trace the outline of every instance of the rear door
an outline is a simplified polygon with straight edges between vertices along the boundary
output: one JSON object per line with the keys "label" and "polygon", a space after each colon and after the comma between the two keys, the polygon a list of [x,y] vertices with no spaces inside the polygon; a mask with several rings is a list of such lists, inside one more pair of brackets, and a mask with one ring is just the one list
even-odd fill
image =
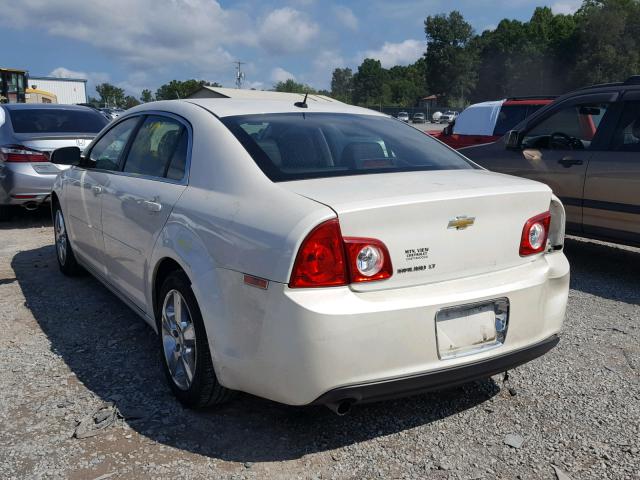
{"label": "rear door", "polygon": [[145,294],[147,263],[156,240],[177,200],[187,185],[187,161],[190,148],[190,128],[187,123],[178,117],[167,114],[153,114],[145,117],[128,149],[121,173],[111,176],[103,191],[102,224],[108,275],[109,280],[143,310],[147,304]]}
{"label": "rear door", "polygon": [[612,127],[613,134],[608,150],[595,153],[588,167],[584,196],[584,232],[590,235],[607,238],[623,242],[640,243],[640,92],[633,92],[631,95],[627,94],[621,107],[621,113]]}
{"label": "rear door", "polygon": [[65,179],[65,214],[74,249],[86,264],[102,275],[106,275],[104,259],[104,246],[102,234],[102,195],[114,172],[119,169],[119,162],[129,138],[140,118],[134,117],[119,123],[105,133],[93,146],[87,156],[82,167],[73,167],[67,173]]}

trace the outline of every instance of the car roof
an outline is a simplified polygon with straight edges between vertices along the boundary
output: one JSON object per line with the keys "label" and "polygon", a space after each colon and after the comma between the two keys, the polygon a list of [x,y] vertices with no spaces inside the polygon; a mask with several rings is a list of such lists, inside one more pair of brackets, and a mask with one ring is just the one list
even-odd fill
{"label": "car roof", "polygon": [[[370,109],[352,106],[338,101],[322,102],[307,101],[308,108],[294,107],[294,102],[281,100],[215,98],[213,99],[193,99],[171,100],[145,103],[126,111],[132,113],[149,110],[167,109],[171,112],[171,106],[178,102],[187,103],[197,105],[211,112],[218,117],[222,117],[261,114],[292,113],[336,113],[378,116],[388,116],[384,114]],[[301,95],[300,102],[305,96]]]}
{"label": "car roof", "polygon": [[44,109],[53,110],[72,110],[81,111],[94,110],[89,107],[79,105],[59,104],[55,104],[35,103],[31,104],[21,103],[8,103],[0,105],[5,109],[10,111],[23,110],[40,110]]}

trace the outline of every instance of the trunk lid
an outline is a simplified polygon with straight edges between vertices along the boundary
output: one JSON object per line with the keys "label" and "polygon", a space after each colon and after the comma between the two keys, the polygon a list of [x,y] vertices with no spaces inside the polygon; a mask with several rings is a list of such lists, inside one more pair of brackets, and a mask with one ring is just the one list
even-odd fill
{"label": "trunk lid", "polygon": [[480,170],[451,170],[443,171],[391,173],[326,178],[279,183],[285,188],[330,207],[337,213],[343,236],[374,238],[383,241],[389,250],[393,266],[393,275],[389,280],[352,285],[355,290],[370,290],[411,286],[482,274],[519,265],[532,260],[519,256],[519,246],[523,227],[528,219],[549,209],[552,191],[545,185],[528,180]]}
{"label": "trunk lid", "polygon": [[[16,134],[15,137],[19,144],[29,148],[50,154],[56,149],[71,146],[76,146],[82,150],[93,140],[94,135],[90,135],[78,133],[72,133],[68,134]],[[67,165],[58,165],[50,163],[32,163],[34,170],[41,174],[56,174],[71,167]]]}

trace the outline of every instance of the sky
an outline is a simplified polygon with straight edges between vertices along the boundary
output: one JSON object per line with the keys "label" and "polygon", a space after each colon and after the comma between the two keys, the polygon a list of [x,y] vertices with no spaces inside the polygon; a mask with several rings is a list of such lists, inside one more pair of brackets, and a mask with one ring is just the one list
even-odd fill
{"label": "sky", "polygon": [[152,90],[172,79],[203,79],[233,88],[235,81],[235,60],[244,61],[245,88],[269,89],[279,81],[291,78],[319,89],[329,88],[333,69],[339,67],[356,68],[365,57],[378,58],[384,67],[414,63],[425,51],[424,19],[429,15],[459,10],[478,32],[494,28],[502,18],[528,20],[537,6],[550,6],[555,13],[571,13],[579,7],[581,0],[552,0],[545,2],[531,0],[356,0],[339,2],[330,0],[21,0],[4,4],[0,18],[0,39],[3,67],[24,68],[34,76],[47,75],[88,79],[89,95],[94,95],[96,83],[109,82],[138,97],[144,87]]}

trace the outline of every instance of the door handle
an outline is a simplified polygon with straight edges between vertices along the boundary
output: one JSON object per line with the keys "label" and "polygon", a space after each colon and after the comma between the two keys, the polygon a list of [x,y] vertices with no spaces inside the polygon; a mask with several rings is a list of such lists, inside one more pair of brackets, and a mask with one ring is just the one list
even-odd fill
{"label": "door handle", "polygon": [[583,161],[578,159],[574,159],[570,157],[565,157],[558,161],[559,164],[566,168],[570,168],[571,166],[578,165],[583,165]]}
{"label": "door handle", "polygon": [[162,204],[158,203],[158,202],[146,200],[142,202],[145,207],[146,208],[151,212],[160,212],[162,209]]}
{"label": "door handle", "polygon": [[101,194],[103,190],[101,186],[97,185],[92,185],[91,188],[92,192],[96,195],[97,195]]}

